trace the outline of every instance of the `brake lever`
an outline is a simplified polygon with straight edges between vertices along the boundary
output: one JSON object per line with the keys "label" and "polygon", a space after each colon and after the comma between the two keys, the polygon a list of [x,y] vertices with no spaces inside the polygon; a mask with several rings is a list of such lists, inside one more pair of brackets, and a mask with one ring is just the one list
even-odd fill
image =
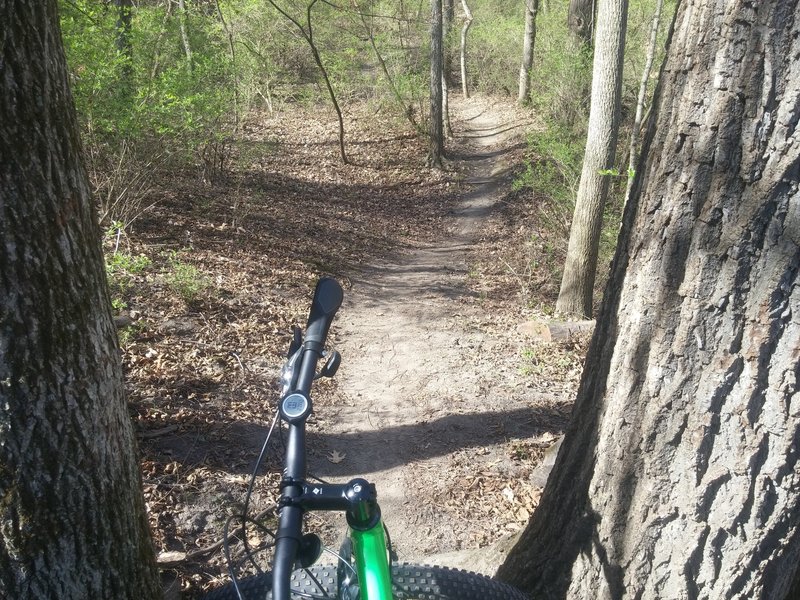
{"label": "brake lever", "polygon": [[293,338],[291,342],[286,356],[290,359],[295,355],[302,345],[302,333],[300,327],[296,325],[293,325]]}
{"label": "brake lever", "polygon": [[315,380],[323,377],[333,377],[336,373],[341,363],[341,354],[337,351],[332,351],[325,364],[320,371],[320,372],[316,374],[314,378]]}
{"label": "brake lever", "polygon": [[280,377],[282,385],[281,398],[293,390],[296,384],[296,377],[295,366],[302,352],[302,334],[300,329],[296,324],[293,328],[293,338],[287,353],[287,360],[284,364],[281,370]]}

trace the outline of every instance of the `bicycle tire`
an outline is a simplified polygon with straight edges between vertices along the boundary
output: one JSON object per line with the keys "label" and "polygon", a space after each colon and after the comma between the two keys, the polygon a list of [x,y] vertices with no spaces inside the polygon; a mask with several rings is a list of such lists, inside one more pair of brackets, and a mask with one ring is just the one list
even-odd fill
{"label": "bicycle tire", "polygon": [[[396,600],[528,600],[528,596],[508,585],[479,574],[446,567],[428,566],[413,564],[392,564],[392,580]],[[293,598],[337,598],[337,567],[333,565],[315,565],[306,570],[298,570],[292,573],[292,586]],[[246,578],[238,583],[244,600],[271,600],[272,574],[268,572],[261,575]],[[206,594],[202,600],[239,600],[232,583]],[[323,589],[315,583],[315,579],[322,585]]]}

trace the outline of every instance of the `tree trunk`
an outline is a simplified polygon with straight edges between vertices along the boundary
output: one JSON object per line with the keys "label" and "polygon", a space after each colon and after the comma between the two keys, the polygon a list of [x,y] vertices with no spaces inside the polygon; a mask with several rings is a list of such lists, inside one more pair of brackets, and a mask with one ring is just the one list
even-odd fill
{"label": "tree trunk", "polygon": [[465,20],[462,27],[460,43],[460,61],[461,67],[462,93],[465,98],[469,98],[469,92],[467,70],[467,35],[473,21],[473,17],[466,0],[462,0],[462,5],[465,15]]}
{"label": "tree trunk", "polygon": [[77,122],[68,85],[55,1],[22,3],[0,0],[4,39],[0,75],[4,83],[0,92],[0,329],[0,597],[17,599],[156,598],[161,596],[146,517],[132,428],[124,395],[120,355],[110,309],[96,217],[81,156]]}
{"label": "tree trunk", "polygon": [[132,61],[133,56],[131,38],[132,14],[132,0],[115,0],[115,4],[117,9],[117,19],[116,23],[115,44],[118,53],[122,60],[120,72],[120,78],[124,86],[129,87],[131,83],[131,79],[133,74]]}
{"label": "tree trunk", "polygon": [[451,122],[449,116],[449,88],[447,83],[447,79],[443,74],[442,81],[442,107],[444,131],[447,138],[453,138],[453,132]]}
{"label": "tree trunk", "polygon": [[228,26],[221,9],[219,0],[215,0],[215,8],[220,21],[227,38],[229,51],[231,58],[231,65],[233,77],[234,109],[234,131],[238,131],[240,122],[239,95],[239,79],[236,56],[233,32]]}
{"label": "tree trunk", "polygon": [[757,3],[732,3],[721,0],[690,0],[680,3],[643,150],[643,169],[636,175],[631,202],[626,206],[620,242],[568,431],[537,512],[498,574],[538,598],[786,598],[797,580],[800,557],[800,349],[800,201],[800,163],[796,146],[800,84],[799,0],[767,0]]}
{"label": "tree trunk", "polygon": [[581,176],[571,228],[567,255],[556,309],[558,313],[571,317],[591,318],[593,293],[604,207],[610,180],[603,172],[612,168],[614,164],[621,97],[622,75],[627,13],[627,0],[600,0],[597,42],[594,55],[591,101],[587,140]]}
{"label": "tree trunk", "polygon": [[536,18],[538,10],[538,0],[525,0],[525,25],[523,41],[523,54],[519,77],[519,82],[518,103],[524,104],[530,101],[530,80],[533,61],[536,31]]}
{"label": "tree trunk", "polygon": [[293,17],[277,5],[274,0],[267,1],[281,14],[297,27],[308,44],[315,62],[322,76],[332,104],[337,115],[339,136],[338,137],[340,156],[343,163],[348,165],[348,160],[346,155],[344,138],[345,138],[343,115],[327,71],[322,60],[318,49],[315,43],[312,22],[312,13],[314,6],[318,0],[311,0],[306,6],[306,24],[305,26],[298,20]]}
{"label": "tree trunk", "polygon": [[454,13],[454,0],[442,0],[442,7],[443,14],[442,37],[443,51],[442,49],[443,67],[442,83],[443,107],[443,119],[444,131],[447,138],[453,138],[453,132],[449,114],[449,96],[452,60],[449,41]]}
{"label": "tree trunk", "polygon": [[431,55],[430,62],[431,66],[430,75],[430,142],[429,165],[438,168],[442,168],[442,158],[444,151],[443,126],[443,98],[442,89],[443,71],[442,20],[442,0],[431,0]]}
{"label": "tree trunk", "polygon": [[187,68],[191,74],[193,71],[193,55],[191,45],[188,34],[187,25],[187,12],[185,4],[185,0],[178,0],[179,12],[179,27],[187,63]]}
{"label": "tree trunk", "polygon": [[595,4],[596,0],[570,0],[568,11],[568,27],[574,39],[580,46],[591,47],[595,24]]}
{"label": "tree trunk", "polygon": [[443,0],[443,11],[444,65],[444,72],[446,83],[448,88],[452,87],[454,79],[452,69],[453,62],[452,41],[452,27],[455,15],[454,0]]}
{"label": "tree trunk", "polygon": [[657,0],[656,8],[652,19],[645,64],[643,70],[639,88],[635,115],[631,130],[629,153],[628,177],[625,196],[626,202],[631,192],[638,154],[638,149],[643,119],[647,90],[647,86],[651,73],[655,55],[657,40],[657,36],[663,8],[663,0]]}
{"label": "tree trunk", "polygon": [[395,99],[407,120],[418,133],[423,133],[422,127],[418,124],[414,116],[413,106],[406,103],[394,82],[387,65],[378,47],[371,27],[367,20],[367,17],[356,0],[351,0],[353,7],[360,17],[363,26],[388,85]]}

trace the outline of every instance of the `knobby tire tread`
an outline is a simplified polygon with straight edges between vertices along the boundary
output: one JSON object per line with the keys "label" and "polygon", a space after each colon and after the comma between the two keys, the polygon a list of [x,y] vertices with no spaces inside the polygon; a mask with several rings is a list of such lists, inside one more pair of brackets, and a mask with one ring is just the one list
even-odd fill
{"label": "knobby tire tread", "polygon": [[[392,564],[392,576],[395,600],[528,600],[528,597],[510,586],[482,575],[447,567],[427,566],[412,564]],[[297,570],[292,575],[292,591],[298,594],[309,594],[316,598],[337,598],[337,569],[335,565],[314,565],[308,569],[311,575],[304,570]],[[239,585],[244,600],[271,600],[272,573],[265,573],[240,580]],[[222,588],[215,590],[204,596],[203,600],[239,600],[232,583]],[[320,590],[313,577],[321,583],[325,590]],[[304,597],[293,593],[293,599]]]}

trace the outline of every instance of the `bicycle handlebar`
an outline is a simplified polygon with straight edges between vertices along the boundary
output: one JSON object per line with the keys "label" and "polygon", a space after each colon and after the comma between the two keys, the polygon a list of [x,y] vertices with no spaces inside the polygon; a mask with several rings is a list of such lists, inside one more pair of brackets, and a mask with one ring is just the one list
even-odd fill
{"label": "bicycle handlebar", "polygon": [[[332,278],[324,277],[317,283],[310,309],[305,338],[303,342],[295,391],[309,395],[318,362],[321,357],[331,323],[343,300],[343,291],[339,283]],[[301,542],[303,508],[285,504],[280,510],[278,531],[276,537],[273,571],[273,600],[290,600],[290,578]],[[302,496],[306,470],[305,419],[298,422],[290,422],[286,450],[282,489],[282,501]]]}
{"label": "bicycle handlebar", "polygon": [[324,345],[332,321],[343,300],[343,291],[339,283],[335,279],[324,277],[317,284],[311,306],[305,337],[305,343],[316,343]]}

